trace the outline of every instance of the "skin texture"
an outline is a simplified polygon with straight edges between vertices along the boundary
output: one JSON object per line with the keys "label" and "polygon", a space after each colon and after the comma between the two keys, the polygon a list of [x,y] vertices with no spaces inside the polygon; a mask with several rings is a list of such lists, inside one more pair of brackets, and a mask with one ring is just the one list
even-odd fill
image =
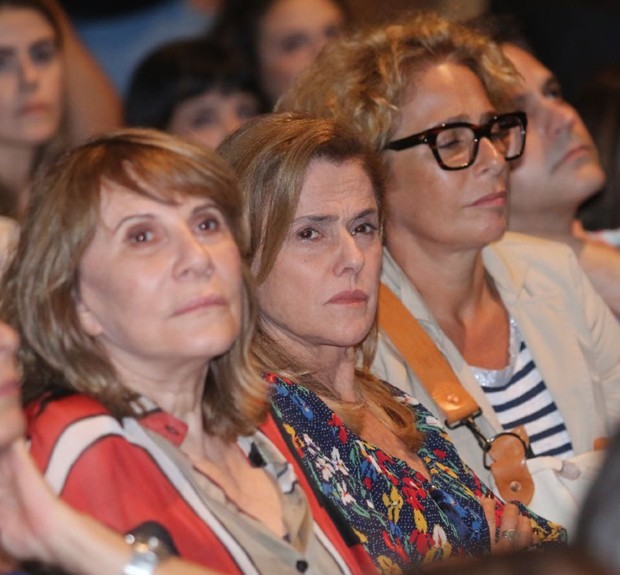
{"label": "skin texture", "polygon": [[260,68],[259,73],[264,91],[273,103],[284,93],[298,74],[310,65],[325,43],[330,39],[339,35],[344,17],[339,7],[328,0],[277,0],[263,17],[259,27],[258,52],[260,56]]}
{"label": "skin texture", "polygon": [[[105,183],[102,190],[101,221],[80,265],[80,297],[78,309],[85,331],[99,340],[128,385],[140,380],[155,382],[178,380],[181,373],[202,372],[200,366],[229,349],[238,334],[241,314],[240,295],[240,260],[235,242],[220,211],[208,200],[188,197],[173,205],[132,193],[116,184]],[[147,395],[152,396],[153,389],[143,389]]]}
{"label": "skin texture", "polygon": [[212,90],[186,100],[177,106],[168,127],[169,132],[210,148],[216,148],[223,140],[227,136],[240,127],[244,123],[258,114],[259,105],[256,99],[252,94],[238,91],[227,93],[217,90]]}
{"label": "skin texture", "polygon": [[[456,171],[442,170],[437,163],[429,146],[423,145],[396,152],[386,152],[392,179],[386,201],[388,210],[387,243],[391,250],[395,243],[402,244],[402,236],[406,234],[408,245],[413,243],[425,250],[455,251],[471,249],[476,250],[501,237],[507,227],[507,168],[505,160],[488,139],[482,138],[475,163],[467,169]],[[429,68],[412,79],[408,96],[400,109],[400,119],[393,140],[451,121],[482,123],[494,114],[494,110],[480,82],[468,68],[450,63],[443,63]]]}
{"label": "skin texture", "polygon": [[301,358],[312,358],[312,365],[332,365],[349,353],[349,348],[361,342],[368,332],[374,318],[382,253],[377,206],[371,183],[359,163],[351,160],[339,166],[325,160],[314,160],[309,166],[294,219],[280,252],[268,277],[257,289],[264,328],[276,339],[283,342],[287,349]]}
{"label": "skin texture", "polygon": [[574,108],[563,99],[557,79],[540,61],[518,47],[507,44],[502,47],[523,77],[522,87],[515,93],[515,106],[525,110],[528,115],[527,143],[523,157],[515,162],[510,177],[511,201],[510,227],[514,230],[565,243],[572,248],[593,285],[615,314],[620,317],[620,251],[612,247],[586,237],[575,224],[577,208],[582,202],[603,187],[605,178],[594,144],[582,120]]}
{"label": "skin texture", "polygon": [[55,39],[53,28],[41,14],[34,10],[18,8],[2,8],[0,12],[0,146],[37,146],[47,142],[53,137],[59,128],[62,111],[62,92],[63,72],[60,55]]}
{"label": "skin texture", "polygon": [[604,175],[595,146],[582,120],[574,108],[564,100],[557,78],[538,60],[523,50],[513,45],[504,45],[504,51],[516,67],[522,77],[522,84],[516,91],[514,97],[516,107],[525,111],[528,115],[527,144],[522,158],[514,163],[510,178],[512,215],[510,226],[519,231],[538,233],[553,226],[553,214],[566,214],[561,221],[562,225],[570,225],[578,205],[601,188],[604,183]]}
{"label": "skin texture", "polygon": [[[486,245],[501,238],[507,228],[508,210],[508,164],[488,139],[482,138],[475,162],[468,168],[457,171],[441,170],[429,147],[423,145],[398,152],[387,152],[391,180],[386,199],[388,214],[386,225],[386,242],[391,254],[423,297],[442,329],[470,364],[490,369],[500,369],[506,366],[509,333],[507,311],[486,276],[480,252]],[[467,67],[444,61],[412,76],[393,140],[446,122],[460,120],[481,124],[495,113],[481,82]],[[487,338],[489,333],[497,334],[491,339]]]}

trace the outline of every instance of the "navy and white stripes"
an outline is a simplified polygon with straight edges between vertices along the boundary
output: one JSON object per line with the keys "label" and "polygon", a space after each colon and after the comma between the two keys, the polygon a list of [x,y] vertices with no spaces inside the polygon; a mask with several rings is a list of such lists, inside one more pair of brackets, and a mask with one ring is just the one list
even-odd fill
{"label": "navy and white stripes", "polygon": [[[573,455],[572,445],[563,419],[524,342],[517,331],[517,337],[521,340],[515,360],[513,373],[508,381],[498,381],[490,384],[489,371],[472,368],[504,429],[510,430],[523,424],[529,437],[532,450],[535,455],[551,455],[563,457],[569,457]],[[481,377],[484,371],[486,377]]]}

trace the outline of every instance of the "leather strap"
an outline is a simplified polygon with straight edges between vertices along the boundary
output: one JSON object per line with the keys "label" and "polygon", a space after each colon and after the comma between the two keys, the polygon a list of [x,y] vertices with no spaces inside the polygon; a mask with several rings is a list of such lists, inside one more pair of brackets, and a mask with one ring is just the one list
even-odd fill
{"label": "leather strap", "polygon": [[[379,290],[378,319],[380,328],[385,332],[412,369],[421,384],[443,414],[447,425],[452,428],[472,422],[480,412],[479,406],[463,386],[446,359],[418,321],[407,309],[401,301],[383,282]],[[487,450],[493,461],[490,467],[498,489],[504,500],[518,500],[527,505],[534,495],[534,484],[526,463],[526,454],[521,441],[515,436],[507,435],[493,442]],[[519,430],[519,436],[525,434],[524,430]]]}

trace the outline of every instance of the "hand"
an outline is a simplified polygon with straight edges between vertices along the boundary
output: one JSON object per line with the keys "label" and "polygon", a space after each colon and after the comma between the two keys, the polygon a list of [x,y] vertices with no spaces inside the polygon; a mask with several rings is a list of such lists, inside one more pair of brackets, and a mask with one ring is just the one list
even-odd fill
{"label": "hand", "polygon": [[25,419],[21,406],[19,384],[20,378],[16,358],[16,354],[19,343],[17,334],[8,326],[0,321],[0,453],[12,445],[15,440],[23,435],[25,428]]}
{"label": "hand", "polygon": [[0,543],[6,552],[17,559],[35,559],[50,563],[54,561],[52,539],[59,522],[63,520],[62,513],[62,505],[45,482],[28,453],[23,439],[18,439],[9,447],[0,452]]}
{"label": "hand", "polygon": [[[494,498],[482,497],[481,502],[489,527],[491,539],[491,553],[504,553],[527,548],[537,543],[538,539],[533,530],[529,518],[520,514],[518,506],[512,503],[503,504],[503,514],[499,502]],[[497,528],[498,517],[500,521],[499,528]]]}

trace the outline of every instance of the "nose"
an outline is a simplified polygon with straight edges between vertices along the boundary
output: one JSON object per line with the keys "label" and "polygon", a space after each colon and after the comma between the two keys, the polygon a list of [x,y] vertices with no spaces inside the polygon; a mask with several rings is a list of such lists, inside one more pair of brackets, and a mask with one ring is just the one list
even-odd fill
{"label": "nose", "polygon": [[474,163],[474,168],[479,173],[490,170],[495,174],[500,174],[505,168],[507,163],[505,159],[503,150],[499,150],[489,137],[482,137],[479,142],[478,152],[476,160]]}
{"label": "nose", "polygon": [[25,56],[19,60],[18,69],[19,67],[19,79],[21,88],[25,90],[30,89],[34,86],[38,78],[38,69],[29,56]]}
{"label": "nose", "polygon": [[175,244],[176,255],[175,262],[175,276],[181,279],[188,278],[211,277],[214,268],[210,250],[210,246],[202,241],[189,230],[185,230],[180,236]]}
{"label": "nose", "polygon": [[224,128],[227,136],[236,131],[239,127],[240,128],[244,121],[237,113],[230,113],[225,119],[224,124]]}
{"label": "nose", "polygon": [[341,234],[337,251],[337,258],[335,270],[337,276],[348,273],[355,275],[363,269],[365,262],[365,255],[358,243],[355,236],[347,230]]}
{"label": "nose", "polygon": [[577,120],[577,111],[569,104],[562,100],[552,100],[546,103],[545,119],[546,119],[544,126],[548,133],[552,135],[556,135],[564,132],[570,130]]}

